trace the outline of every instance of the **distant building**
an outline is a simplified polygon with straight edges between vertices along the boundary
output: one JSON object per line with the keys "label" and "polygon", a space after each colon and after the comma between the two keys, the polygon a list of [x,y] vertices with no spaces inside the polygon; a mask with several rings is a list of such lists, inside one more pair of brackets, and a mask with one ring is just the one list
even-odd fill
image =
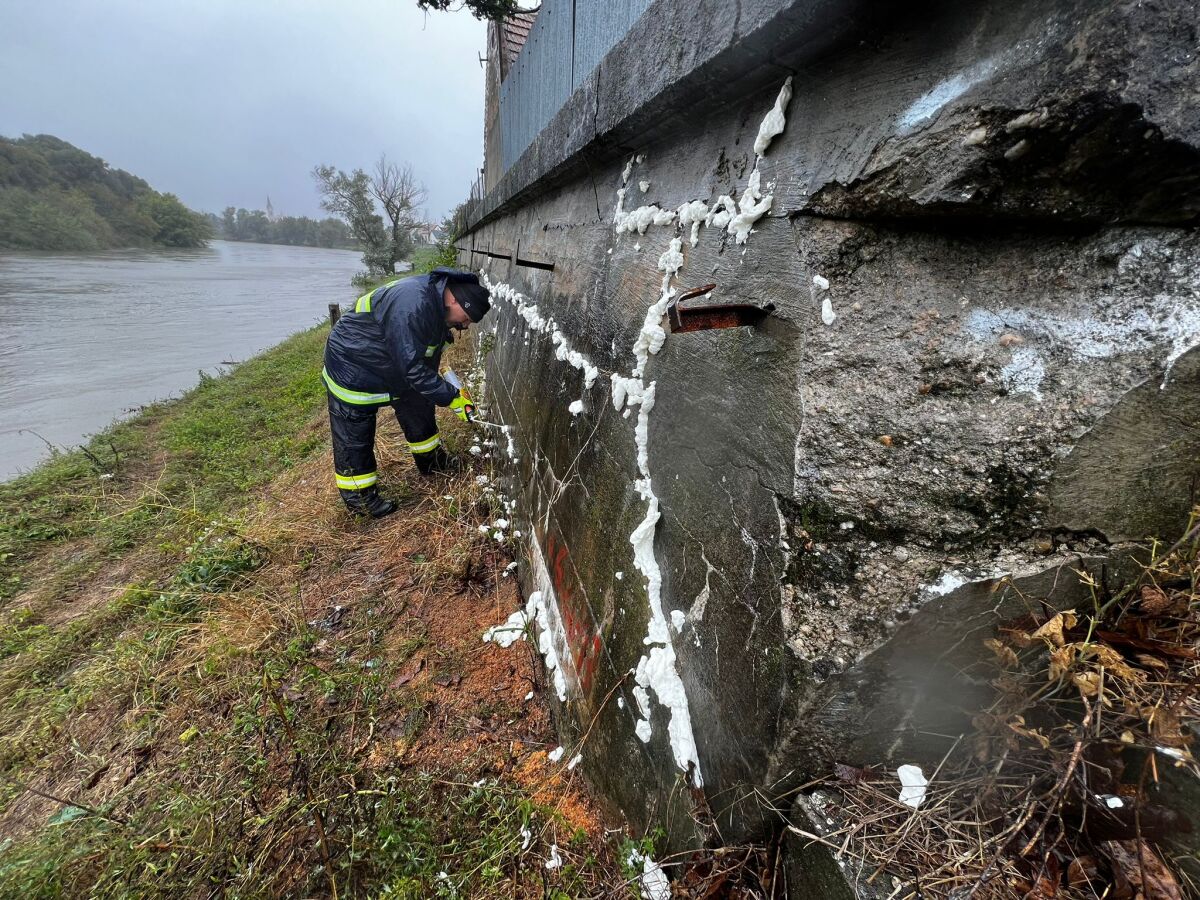
{"label": "distant building", "polygon": [[431,246],[444,242],[447,238],[447,232],[440,223],[429,223],[421,222],[414,225],[411,230],[412,239],[417,246]]}

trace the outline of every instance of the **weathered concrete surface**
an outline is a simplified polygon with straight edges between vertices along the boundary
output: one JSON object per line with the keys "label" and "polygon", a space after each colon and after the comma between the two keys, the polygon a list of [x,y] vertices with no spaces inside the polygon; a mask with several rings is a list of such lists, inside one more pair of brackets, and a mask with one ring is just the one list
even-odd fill
{"label": "weathered concrete surface", "polygon": [[[762,801],[832,763],[937,762],[970,703],[972,662],[994,622],[1034,594],[1073,604],[1069,566],[1122,558],[1127,540],[1178,533],[1200,480],[1200,235],[1196,230],[1200,175],[1195,3],[994,3],[931,7],[917,27],[843,5],[826,34],[804,16],[820,4],[687,4],[659,0],[506,178],[484,221],[461,242],[462,261],[525,296],[498,301],[488,365],[490,416],[513,427],[518,526],[534,539],[526,586],[551,596],[554,637],[569,685],[561,717],[568,744],[586,734],[583,771],[636,825],[665,824],[678,847],[717,835],[732,840],[767,826]],[[630,377],[647,310],[662,296],[660,257],[679,237],[683,264],[667,284],[677,292],[715,282],[706,302],[775,304],[764,326],[670,335],[644,369],[657,394],[639,446],[637,408],[628,418],[609,401],[613,376]],[[680,611],[668,641],[686,696],[701,780],[678,763],[667,705],[651,695],[648,742],[630,674],[654,645],[652,600],[628,539],[648,514],[636,454],[641,445],[661,512],[653,540],[665,613]],[[641,235],[613,231],[618,188],[625,208],[741,196],[755,167],[754,137],[790,66],[795,80],[787,127],[756,166],[774,205],[743,247],[721,230],[651,226]],[[554,331],[601,372],[590,389],[553,339]],[[532,302],[554,328],[533,328],[519,310]],[[693,46],[679,34],[716,35]]]}
{"label": "weathered concrete surface", "polygon": [[798,796],[792,806],[790,819],[793,826],[786,835],[786,880],[789,897],[828,900],[885,900],[893,895],[894,888],[891,877],[885,875],[875,883],[869,881],[875,872],[860,855],[840,854],[834,850],[846,839],[839,833],[848,823],[839,815],[840,799],[833,791],[816,790],[811,793]]}

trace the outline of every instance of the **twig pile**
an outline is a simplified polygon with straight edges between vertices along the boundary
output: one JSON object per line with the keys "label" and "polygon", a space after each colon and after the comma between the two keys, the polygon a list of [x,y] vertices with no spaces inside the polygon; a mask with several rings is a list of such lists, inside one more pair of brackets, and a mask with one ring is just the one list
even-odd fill
{"label": "twig pile", "polygon": [[1169,548],[1153,545],[1139,578],[1114,590],[1079,572],[1092,597],[1092,608],[1058,611],[1032,599],[1029,614],[1002,623],[985,644],[995,663],[992,703],[974,716],[975,733],[957,743],[932,778],[924,801],[916,810],[898,801],[896,779],[889,773],[840,765],[830,783],[841,794],[835,804],[842,826],[820,841],[863,872],[863,880],[883,898],[1101,898],[1121,900],[1199,896],[1195,885],[1178,863],[1175,841],[1192,828],[1180,812],[1179,786],[1200,777],[1191,746],[1200,715],[1200,509],[1184,538]]}

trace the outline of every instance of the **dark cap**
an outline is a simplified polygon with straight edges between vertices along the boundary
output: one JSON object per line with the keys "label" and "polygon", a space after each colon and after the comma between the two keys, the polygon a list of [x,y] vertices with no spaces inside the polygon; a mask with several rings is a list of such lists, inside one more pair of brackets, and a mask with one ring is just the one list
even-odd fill
{"label": "dark cap", "polygon": [[473,282],[461,282],[450,284],[450,290],[454,298],[474,323],[478,323],[490,309],[489,294],[488,290],[483,286]]}

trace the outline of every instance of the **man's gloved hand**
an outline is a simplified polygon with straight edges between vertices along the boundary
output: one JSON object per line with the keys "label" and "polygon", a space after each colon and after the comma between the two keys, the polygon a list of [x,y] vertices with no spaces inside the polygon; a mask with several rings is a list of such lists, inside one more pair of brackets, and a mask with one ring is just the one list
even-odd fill
{"label": "man's gloved hand", "polygon": [[455,412],[458,417],[464,421],[472,421],[474,417],[474,407],[465,393],[461,393],[450,403],[449,408]]}

